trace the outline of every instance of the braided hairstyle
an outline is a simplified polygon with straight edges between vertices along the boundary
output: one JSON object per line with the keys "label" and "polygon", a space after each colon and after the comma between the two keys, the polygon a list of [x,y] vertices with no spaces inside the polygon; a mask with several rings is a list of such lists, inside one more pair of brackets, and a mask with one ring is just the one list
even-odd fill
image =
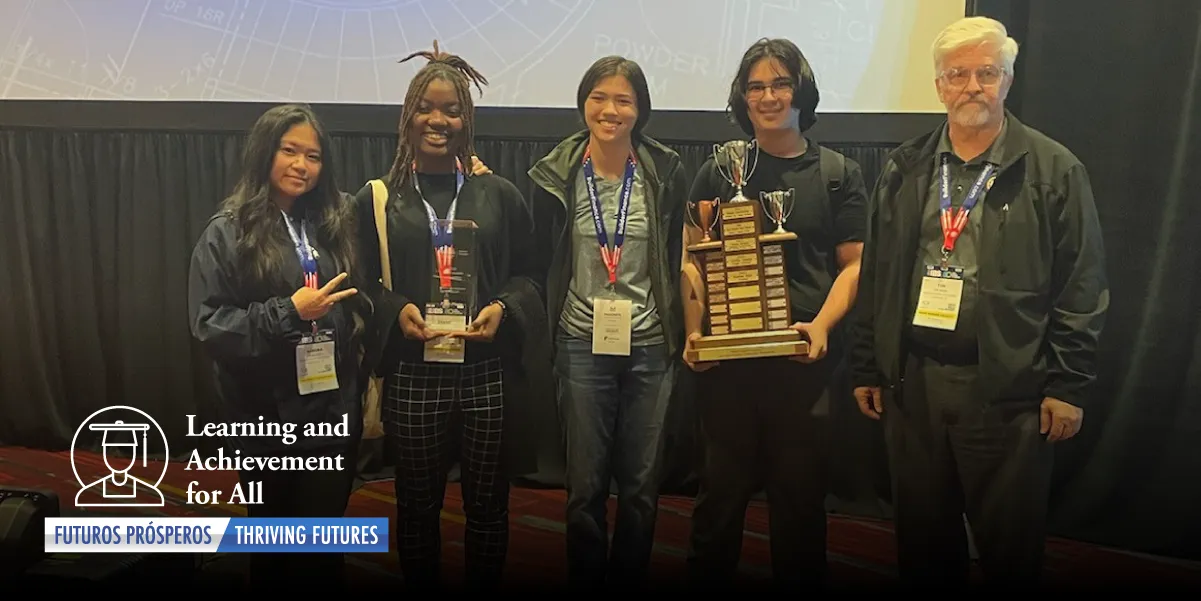
{"label": "braided hairstyle", "polygon": [[446,81],[454,87],[462,112],[463,127],[459,135],[464,139],[459,145],[457,157],[464,167],[465,176],[470,176],[472,157],[474,153],[474,105],[470,92],[470,84],[474,83],[482,96],[482,85],[488,85],[487,79],[461,57],[440,51],[435,39],[432,51],[415,52],[397,62],[403,63],[420,55],[430,62],[418,71],[411,81],[405,97],[399,127],[399,140],[395,159],[387,177],[389,189],[400,190],[409,183],[412,177],[411,165],[415,157],[415,150],[410,139],[409,129],[422,98],[431,82],[437,80]]}

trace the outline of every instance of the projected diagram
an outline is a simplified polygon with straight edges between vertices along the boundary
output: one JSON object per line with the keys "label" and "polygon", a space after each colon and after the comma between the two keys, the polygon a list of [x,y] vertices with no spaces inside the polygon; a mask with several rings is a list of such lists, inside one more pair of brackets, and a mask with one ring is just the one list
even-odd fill
{"label": "projected diagram", "polygon": [[169,100],[301,100],[313,102],[399,103],[412,73],[424,63],[420,58],[402,66],[395,61],[412,52],[429,48],[436,37],[444,48],[460,53],[494,81],[486,98],[493,104],[508,104],[521,93],[514,87],[521,73],[554,52],[555,47],[574,31],[593,1],[429,2],[406,0],[157,0],[109,2],[54,0],[7,0],[0,5],[0,98],[75,98]]}
{"label": "projected diagram", "polygon": [[589,62],[605,54],[619,54],[638,60],[647,72],[657,108],[724,109],[727,84],[745,47],[760,36],[789,36],[806,50],[819,73],[826,111],[850,102],[866,67],[878,23],[886,17],[882,0],[824,2],[720,0],[692,0],[688,14],[680,14],[678,3],[649,0],[196,0],[6,0],[0,4],[0,98],[79,98],[86,99],[294,101],[399,104],[412,75],[424,60],[398,65],[397,60],[438,40],[443,48],[463,56],[491,80],[478,104],[497,106],[575,106],[575,86]]}

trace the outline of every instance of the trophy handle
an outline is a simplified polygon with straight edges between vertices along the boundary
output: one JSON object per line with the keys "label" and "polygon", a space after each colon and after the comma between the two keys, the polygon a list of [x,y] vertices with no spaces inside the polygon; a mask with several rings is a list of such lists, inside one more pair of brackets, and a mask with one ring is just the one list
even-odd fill
{"label": "trophy handle", "polygon": [[790,188],[786,197],[787,201],[782,219],[782,221],[787,221],[795,207],[796,201],[795,188]]}
{"label": "trophy handle", "polygon": [[728,166],[723,165],[722,160],[723,154],[722,149],[722,145],[718,144],[713,144],[712,155],[714,159],[715,168],[720,176],[728,182],[733,181],[733,176]]}
{"label": "trophy handle", "polygon": [[[748,158],[747,162],[749,165],[744,168],[746,172],[743,179],[744,183],[750,180],[757,166],[757,161],[759,154],[759,146],[756,139],[752,139],[748,145]],[[754,155],[753,159],[750,158],[752,147],[754,150]]]}

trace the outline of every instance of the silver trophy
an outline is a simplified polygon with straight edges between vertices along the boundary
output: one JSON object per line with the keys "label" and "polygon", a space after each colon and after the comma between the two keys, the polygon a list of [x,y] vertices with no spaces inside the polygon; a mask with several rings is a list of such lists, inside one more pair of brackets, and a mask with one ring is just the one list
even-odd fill
{"label": "silver trophy", "polygon": [[[732,140],[719,145],[714,144],[713,153],[716,167],[720,175],[733,186],[735,193],[729,202],[747,202],[751,201],[743,193],[743,187],[752,175],[757,164],[758,146],[756,141]],[[753,150],[754,156],[750,157]]]}
{"label": "silver trophy", "polygon": [[794,208],[795,190],[791,188],[785,191],[760,192],[760,199],[770,219],[778,225],[773,233],[778,234],[786,233],[784,225]]}

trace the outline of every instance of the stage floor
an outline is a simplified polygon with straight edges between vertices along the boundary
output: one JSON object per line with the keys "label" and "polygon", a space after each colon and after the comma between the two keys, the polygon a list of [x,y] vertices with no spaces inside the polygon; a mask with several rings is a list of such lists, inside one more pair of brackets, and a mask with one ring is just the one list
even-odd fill
{"label": "stage floor", "polygon": [[[1201,590],[1201,564],[1125,552],[1069,540],[1053,539],[1048,542],[1045,583],[1053,589],[1108,590],[1118,587]],[[565,582],[564,491],[514,487],[511,497],[511,531],[506,583],[518,587],[556,588]],[[832,515],[829,520],[830,585],[835,590],[889,589],[896,584],[893,534],[889,522]],[[67,452],[48,452],[15,447],[0,447],[0,485],[50,489],[58,492],[64,515],[82,515],[72,504],[79,487]],[[652,585],[661,589],[681,588],[693,500],[687,497],[664,497],[661,502],[652,569]],[[192,506],[183,504],[188,483],[197,479],[204,487],[230,490],[237,478],[235,473],[183,471],[184,464],[172,462],[160,488],[167,500],[167,507],[140,510],[93,510],[108,515],[172,515],[206,517],[245,516],[244,507],[233,505]],[[770,574],[767,507],[754,501],[746,514],[741,575],[748,589],[765,585]],[[444,575],[451,588],[462,580],[464,522],[458,484],[450,484],[443,513]],[[372,588],[400,580],[395,556],[391,554],[362,554],[350,557],[352,583]],[[391,480],[367,483],[354,492],[346,515],[396,517]],[[215,579],[238,578],[246,558],[235,556],[206,557],[205,571]],[[90,481],[108,473],[101,458],[93,454],[78,453],[75,463],[81,478]],[[610,525],[615,505],[610,501]]]}

